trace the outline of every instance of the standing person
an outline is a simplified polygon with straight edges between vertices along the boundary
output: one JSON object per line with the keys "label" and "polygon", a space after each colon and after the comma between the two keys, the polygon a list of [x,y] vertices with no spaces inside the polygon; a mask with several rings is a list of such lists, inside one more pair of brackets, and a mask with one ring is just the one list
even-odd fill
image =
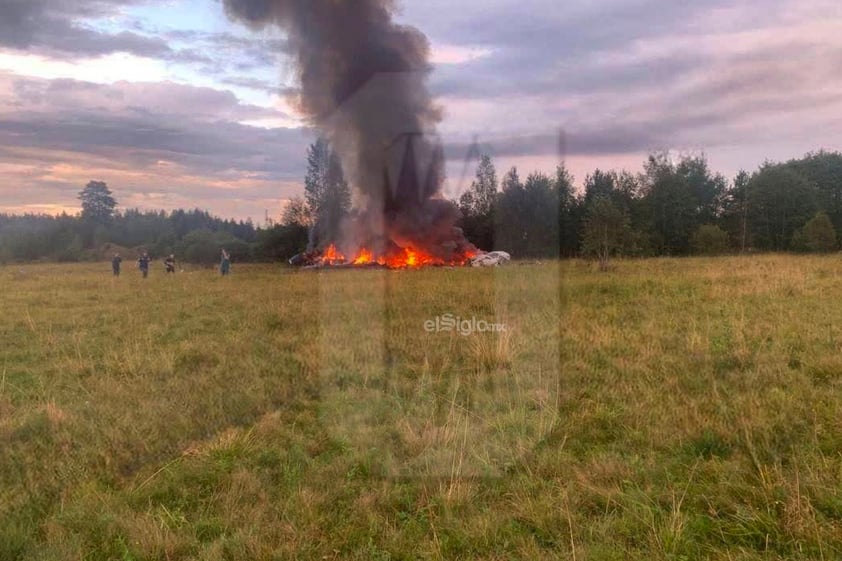
{"label": "standing person", "polygon": [[222,276],[227,276],[230,271],[230,256],[228,252],[224,249],[222,249],[220,268],[220,272]]}
{"label": "standing person", "polygon": [[112,259],[112,269],[114,277],[119,277],[121,272],[121,268],[122,258],[119,253],[115,253]]}
{"label": "standing person", "polygon": [[138,259],[138,266],[141,272],[144,279],[148,277],[149,270],[149,266],[151,261],[147,251],[144,250],[140,257]]}
{"label": "standing person", "polygon": [[164,262],[167,274],[176,274],[176,262],[173,254],[166,258]]}

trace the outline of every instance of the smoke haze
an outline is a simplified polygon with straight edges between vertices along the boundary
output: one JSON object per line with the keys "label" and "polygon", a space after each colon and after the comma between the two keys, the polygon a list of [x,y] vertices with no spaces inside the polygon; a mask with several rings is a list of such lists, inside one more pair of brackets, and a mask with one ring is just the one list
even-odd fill
{"label": "smoke haze", "polygon": [[458,215],[454,205],[440,198],[444,160],[435,132],[442,114],[433,101],[426,84],[430,71],[428,39],[419,30],[393,22],[394,2],[387,0],[224,0],[228,15],[257,29],[274,25],[285,31],[301,88],[298,106],[310,123],[324,134],[341,156],[355,190],[356,219],[346,228],[355,245],[421,245],[445,258],[469,245],[455,225]]}

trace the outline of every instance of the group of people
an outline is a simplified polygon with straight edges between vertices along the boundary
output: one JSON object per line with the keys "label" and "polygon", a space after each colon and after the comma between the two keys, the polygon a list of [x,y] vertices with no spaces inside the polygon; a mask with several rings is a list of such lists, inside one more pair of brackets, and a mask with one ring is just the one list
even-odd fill
{"label": "group of people", "polygon": [[[152,260],[147,251],[143,251],[137,261],[138,267],[144,279],[148,277],[150,266]],[[219,268],[221,276],[227,276],[230,272],[230,254],[222,248]],[[112,268],[114,277],[119,277],[121,273],[122,263],[123,259],[118,252],[112,257]],[[165,268],[166,274],[176,274],[176,261],[175,256],[171,253],[163,262]]]}

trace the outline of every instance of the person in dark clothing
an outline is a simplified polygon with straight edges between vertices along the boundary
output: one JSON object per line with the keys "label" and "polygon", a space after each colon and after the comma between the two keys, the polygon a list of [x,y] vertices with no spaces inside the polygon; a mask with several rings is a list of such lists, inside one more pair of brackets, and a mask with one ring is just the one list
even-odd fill
{"label": "person in dark clothing", "polygon": [[220,272],[222,276],[227,276],[230,271],[230,256],[228,252],[224,249],[222,249],[222,252],[220,266]]}
{"label": "person in dark clothing", "polygon": [[170,255],[170,256],[166,258],[164,262],[167,275],[168,274],[176,274],[176,263],[174,255]]}
{"label": "person in dark clothing", "polygon": [[112,269],[114,277],[119,277],[121,272],[122,257],[118,253],[113,256],[112,261]]}
{"label": "person in dark clothing", "polygon": [[138,266],[141,272],[144,279],[148,277],[150,263],[151,259],[148,254],[145,250],[141,255],[138,260]]}

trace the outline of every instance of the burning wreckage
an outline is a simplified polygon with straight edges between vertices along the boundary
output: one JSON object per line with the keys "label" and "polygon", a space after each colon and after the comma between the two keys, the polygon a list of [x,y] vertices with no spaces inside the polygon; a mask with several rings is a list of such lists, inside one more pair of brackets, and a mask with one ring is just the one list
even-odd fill
{"label": "burning wreckage", "polygon": [[391,0],[360,0],[341,2],[334,0],[223,0],[229,16],[256,29],[276,28],[285,33],[284,52],[293,65],[300,86],[292,102],[313,129],[325,138],[338,155],[351,181],[354,212],[340,224],[331,224],[333,244],[328,239],[313,240],[309,251],[292,259],[291,264],[306,267],[380,267],[400,269],[434,266],[497,265],[511,259],[506,253],[484,253],[469,242],[456,224],[460,214],[454,204],[442,196],[445,157],[436,129],[443,116],[426,86],[431,69],[429,40],[420,30],[394,22],[395,3]]}
{"label": "burning wreckage", "polygon": [[468,266],[477,267],[494,267],[508,262],[512,259],[508,253],[500,251],[490,252],[477,251],[462,254],[458,258],[448,261],[433,256],[425,252],[409,248],[397,249],[388,256],[374,256],[371,251],[365,249],[361,250],[352,258],[348,258],[332,244],[323,252],[306,252],[298,255],[289,260],[290,265],[307,269],[336,268],[376,268],[399,269],[414,269],[426,267]]}

